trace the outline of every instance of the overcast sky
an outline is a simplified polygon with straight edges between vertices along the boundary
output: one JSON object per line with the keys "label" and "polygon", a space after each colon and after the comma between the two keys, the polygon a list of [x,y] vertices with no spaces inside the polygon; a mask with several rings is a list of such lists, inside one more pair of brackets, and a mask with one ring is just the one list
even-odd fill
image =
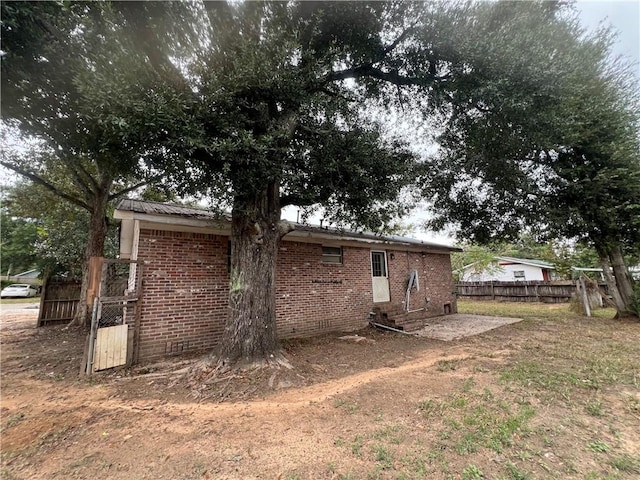
{"label": "overcast sky", "polygon": [[636,74],[640,79],[640,0],[579,0],[576,4],[576,8],[579,12],[579,17],[583,25],[590,30],[596,29],[601,23],[607,26],[612,26],[618,34],[617,40],[613,47],[615,53],[629,58],[635,65]]}
{"label": "overcast sky", "polygon": [[[627,57],[634,66],[637,76],[640,80],[640,0],[578,0],[575,6],[581,23],[588,31],[594,31],[601,25],[613,27],[617,34],[617,39],[612,48],[614,54]],[[424,240],[447,244],[454,244],[455,240],[444,233],[423,232],[418,228],[411,236]],[[418,226],[429,216],[424,212],[416,212],[409,218],[405,220],[409,223]]]}

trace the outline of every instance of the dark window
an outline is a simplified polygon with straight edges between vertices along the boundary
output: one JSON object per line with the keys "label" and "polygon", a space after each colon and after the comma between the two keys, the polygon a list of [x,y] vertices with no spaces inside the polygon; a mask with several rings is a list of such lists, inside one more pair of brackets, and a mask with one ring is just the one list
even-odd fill
{"label": "dark window", "polygon": [[343,260],[342,247],[322,246],[322,262],[327,263],[342,264]]}
{"label": "dark window", "polygon": [[372,273],[373,277],[387,277],[386,266],[385,252],[372,252],[371,255],[372,269]]}

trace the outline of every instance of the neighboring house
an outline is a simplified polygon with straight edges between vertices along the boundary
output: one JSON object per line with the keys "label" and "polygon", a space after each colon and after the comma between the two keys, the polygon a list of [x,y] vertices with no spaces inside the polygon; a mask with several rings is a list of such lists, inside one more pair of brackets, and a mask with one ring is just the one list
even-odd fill
{"label": "neighboring house", "polygon": [[461,281],[547,281],[555,279],[555,266],[547,262],[531,259],[524,259],[501,256],[496,256],[492,265],[488,268],[478,272],[476,264],[471,264],[462,268],[461,277]]}
{"label": "neighboring house", "polygon": [[[393,322],[398,328],[407,327],[416,317],[425,318],[457,312],[449,253],[460,249],[402,237],[343,231],[297,224],[296,229],[285,236],[281,243],[278,257],[276,294],[277,326],[279,338],[308,336],[330,331],[346,331],[364,328],[372,317]],[[145,360],[183,352],[210,348],[220,341],[227,315],[230,253],[229,222],[205,210],[181,206],[124,199],[113,215],[121,221],[120,240],[120,258],[135,260],[141,265],[143,284],[138,359]]]}
{"label": "neighboring house", "polygon": [[13,278],[14,278],[21,281],[36,280],[38,279],[41,273],[39,269],[33,269],[14,275]]}
{"label": "neighboring house", "polygon": [[14,275],[6,276],[2,276],[1,279],[4,280],[18,283],[37,284],[41,283],[39,278],[41,273],[40,269],[33,269]]}

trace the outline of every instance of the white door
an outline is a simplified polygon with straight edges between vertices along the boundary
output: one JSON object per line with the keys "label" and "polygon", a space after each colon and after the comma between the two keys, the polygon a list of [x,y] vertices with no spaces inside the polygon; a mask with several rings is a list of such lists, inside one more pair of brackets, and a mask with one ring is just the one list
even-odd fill
{"label": "white door", "polygon": [[372,251],[371,254],[372,281],[373,299],[374,302],[390,302],[390,297],[387,264],[385,251]]}

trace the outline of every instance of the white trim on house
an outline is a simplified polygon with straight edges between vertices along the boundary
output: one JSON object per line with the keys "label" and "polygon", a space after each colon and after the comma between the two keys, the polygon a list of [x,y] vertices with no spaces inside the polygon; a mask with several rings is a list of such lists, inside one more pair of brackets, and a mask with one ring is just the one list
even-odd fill
{"label": "white trim on house", "polygon": [[[230,235],[230,221],[205,210],[186,207],[168,205],[163,209],[164,203],[135,201],[124,199],[114,212],[114,218],[122,221],[121,234],[121,257],[134,259],[132,255],[134,230],[133,222],[137,221],[140,229],[150,229],[199,233],[204,233],[225,236]],[[411,251],[441,254],[448,254],[455,251],[462,251],[459,248],[436,244],[405,237],[376,235],[372,233],[362,233],[324,228],[318,226],[295,224],[295,229],[287,234],[283,239],[292,241],[340,246],[362,246],[393,247],[407,251]],[[146,206],[157,207],[160,213],[152,213],[141,211]]]}

